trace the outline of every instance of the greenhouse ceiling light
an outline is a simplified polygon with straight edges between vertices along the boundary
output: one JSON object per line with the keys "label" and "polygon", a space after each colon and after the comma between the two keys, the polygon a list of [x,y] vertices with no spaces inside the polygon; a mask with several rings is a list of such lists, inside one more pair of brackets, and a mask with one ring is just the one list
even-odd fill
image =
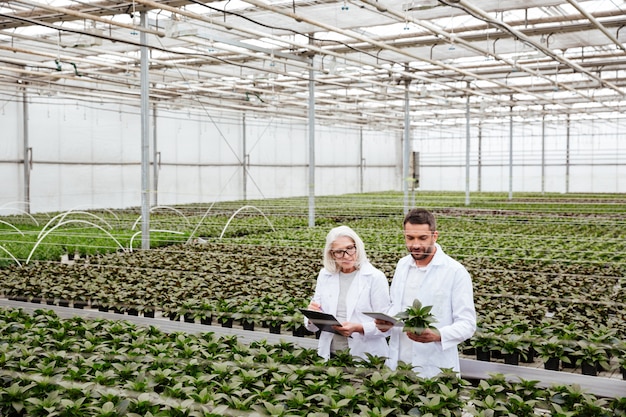
{"label": "greenhouse ceiling light", "polygon": [[197,34],[198,30],[195,26],[187,22],[177,21],[170,20],[166,24],[166,36],[170,38],[177,38],[185,36],[192,36]]}
{"label": "greenhouse ceiling light", "polygon": [[414,0],[410,2],[403,4],[403,10],[406,11],[427,10],[439,6],[440,4],[438,0]]}
{"label": "greenhouse ceiling light", "polygon": [[410,11],[428,10],[439,6],[443,6],[449,3],[457,3],[461,0],[448,0],[444,1],[436,0],[414,0],[410,2],[403,4],[403,9],[405,12]]}

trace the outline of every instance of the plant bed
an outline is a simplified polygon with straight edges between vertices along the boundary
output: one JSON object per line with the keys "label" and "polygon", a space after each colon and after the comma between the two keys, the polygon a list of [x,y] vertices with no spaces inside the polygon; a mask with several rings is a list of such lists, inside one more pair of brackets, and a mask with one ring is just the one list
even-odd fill
{"label": "plant bed", "polygon": [[[60,411],[72,408],[72,416],[157,415],[161,417],[235,415],[287,416],[496,416],[623,416],[626,403],[623,398],[609,399],[598,398],[575,385],[555,384],[547,388],[538,386],[538,381],[509,381],[499,374],[469,383],[448,370],[430,379],[419,378],[407,367],[392,371],[384,366],[385,358],[372,357],[367,360],[356,360],[348,353],[340,353],[327,362],[319,357],[315,349],[305,349],[286,342],[270,344],[264,339],[246,343],[234,336],[218,336],[211,332],[194,335],[178,332],[168,334],[153,326],[138,326],[124,320],[92,320],[79,317],[60,319],[52,311],[36,310],[32,316],[18,309],[0,309],[0,327],[13,330],[0,333],[0,351],[3,355],[2,375],[6,382],[0,386],[0,416],[69,415]],[[36,336],[30,332],[37,328]]]}

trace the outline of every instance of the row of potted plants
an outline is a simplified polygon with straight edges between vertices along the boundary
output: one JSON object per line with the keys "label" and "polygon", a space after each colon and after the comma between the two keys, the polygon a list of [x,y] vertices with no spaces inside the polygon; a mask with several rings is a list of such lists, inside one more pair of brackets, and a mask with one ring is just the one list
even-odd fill
{"label": "row of potted plants", "polygon": [[164,333],[154,326],[140,327],[124,321],[90,320],[80,318],[60,319],[53,312],[40,309],[30,315],[18,309],[0,309],[0,416],[130,416],[225,416],[248,415],[289,416],[341,416],[345,415],[378,416],[544,416],[620,416],[626,412],[626,398],[602,399],[569,385],[538,386],[536,381],[506,381],[501,374],[472,384],[447,371],[432,379],[420,379],[403,364],[395,372],[384,367],[382,358],[371,357],[367,360],[358,360],[343,351],[328,362],[322,362],[313,349],[304,349],[285,342],[270,344],[265,341],[242,344],[235,336],[219,337],[212,333],[193,335],[182,333]]}

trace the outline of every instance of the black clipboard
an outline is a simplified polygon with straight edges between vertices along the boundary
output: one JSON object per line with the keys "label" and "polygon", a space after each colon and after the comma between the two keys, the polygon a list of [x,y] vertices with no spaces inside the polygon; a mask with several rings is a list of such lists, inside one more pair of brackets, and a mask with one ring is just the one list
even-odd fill
{"label": "black clipboard", "polygon": [[334,333],[339,333],[333,329],[332,326],[337,325],[341,326],[341,324],[334,315],[315,310],[311,310],[302,308],[300,310],[305,317],[306,317],[321,330],[324,331]]}

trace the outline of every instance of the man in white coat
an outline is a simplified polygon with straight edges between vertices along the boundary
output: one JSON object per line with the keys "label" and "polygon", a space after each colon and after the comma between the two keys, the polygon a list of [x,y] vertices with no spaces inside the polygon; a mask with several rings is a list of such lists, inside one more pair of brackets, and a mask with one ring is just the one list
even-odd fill
{"label": "man in white coat", "polygon": [[[385,335],[378,331],[373,319],[362,312],[385,311],[389,306],[389,285],[386,276],[369,262],[361,239],[349,226],[338,226],[327,234],[323,257],[324,268],[319,272],[313,298],[307,309],[322,311],[333,315],[342,325],[334,326],[332,332],[321,331],[318,344],[318,354],[327,360],[337,351],[349,350],[353,356],[367,359],[366,353],[382,357],[388,357],[388,347]],[[305,317],[305,323],[308,330],[317,331],[317,327]]]}
{"label": "man in white coat", "polygon": [[435,316],[434,329],[426,329],[419,334],[404,331],[402,327],[391,327],[391,323],[380,320],[375,321],[379,330],[390,335],[388,364],[392,369],[396,368],[399,361],[412,365],[415,372],[422,377],[429,378],[437,375],[445,368],[460,372],[458,344],[471,337],[476,329],[476,316],[471,278],[464,266],[446,254],[436,242],[438,235],[436,220],[433,214],[423,209],[413,209],[405,216],[404,223],[405,243],[410,254],[399,260],[392,280],[390,292],[391,304],[387,314],[393,316],[407,309],[418,298],[424,306],[432,306],[431,313]]}

